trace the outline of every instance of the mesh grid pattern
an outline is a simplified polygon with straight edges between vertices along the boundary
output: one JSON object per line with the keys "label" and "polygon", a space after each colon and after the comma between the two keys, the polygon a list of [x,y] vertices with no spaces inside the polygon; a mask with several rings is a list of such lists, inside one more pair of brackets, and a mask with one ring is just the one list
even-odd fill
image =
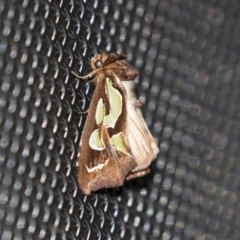
{"label": "mesh grid pattern", "polygon": [[[240,177],[239,147],[240,127],[239,71],[240,23],[240,4],[238,0],[150,0],[84,1],[80,0],[64,1],[30,0],[15,1],[0,0],[0,69],[1,73],[0,88],[0,234],[2,240],[39,239],[157,239],[171,240],[190,239],[203,240],[240,239],[239,189]],[[161,152],[151,166],[151,172],[148,176],[128,182],[121,188],[102,190],[85,197],[79,189],[76,181],[78,145],[86,116],[78,113],[87,110],[94,88],[90,83],[79,81],[70,74],[72,70],[83,76],[90,71],[89,60],[101,50],[107,52],[125,52],[129,61],[139,72],[137,92],[141,100],[145,102],[143,113],[153,135],[158,141]]]}

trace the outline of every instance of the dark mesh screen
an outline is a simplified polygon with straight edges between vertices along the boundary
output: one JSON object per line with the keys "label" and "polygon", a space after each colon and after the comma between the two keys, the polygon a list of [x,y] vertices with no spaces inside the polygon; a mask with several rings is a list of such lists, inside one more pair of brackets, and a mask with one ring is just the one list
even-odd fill
{"label": "dark mesh screen", "polygon": [[[178,240],[182,239],[207,240],[225,240],[240,239],[240,203],[239,196],[240,174],[240,56],[240,2],[236,0],[225,1],[221,0],[118,0],[114,1],[100,0],[48,0],[0,0],[0,154],[0,234],[2,240],[58,239],[149,239]],[[89,59],[101,50],[107,52],[126,52],[129,63],[139,70],[138,85],[137,90],[140,100],[144,101],[143,113],[152,133],[158,142],[161,152],[151,166],[151,175],[126,183],[123,187],[99,191],[88,196],[82,194],[76,181],[78,146],[86,115],[78,113],[88,109],[94,87],[90,82],[78,80],[69,72],[74,71],[82,76],[90,71]]]}

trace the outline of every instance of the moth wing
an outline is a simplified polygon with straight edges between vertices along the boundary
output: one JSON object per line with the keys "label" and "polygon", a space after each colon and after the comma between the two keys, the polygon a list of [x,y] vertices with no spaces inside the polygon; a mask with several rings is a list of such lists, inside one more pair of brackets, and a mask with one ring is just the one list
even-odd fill
{"label": "moth wing", "polygon": [[[140,109],[136,105],[136,98],[134,90],[134,83],[129,81],[122,81],[122,83],[125,88],[128,101],[127,102],[127,120],[126,118],[127,126],[127,136],[129,141],[131,152],[137,164],[130,174],[127,179],[131,179],[140,176],[144,175],[149,172],[148,168],[150,164],[156,157],[159,152],[158,146],[157,145],[148,129],[148,128],[142,116]],[[136,173],[139,172],[139,175]]]}
{"label": "moth wing", "polygon": [[131,107],[129,107],[129,115],[127,119],[127,123],[128,135],[131,151],[134,158],[135,160],[136,158],[137,166],[132,170],[134,171],[132,172],[141,170],[146,168],[150,165],[151,161],[155,159],[159,151],[158,147],[147,127],[144,121],[141,113],[139,109],[135,109]]}
{"label": "moth wing", "polygon": [[[98,78],[96,86],[89,109],[80,144],[81,151],[78,161],[78,181],[81,189],[84,194],[90,194],[91,191],[95,191],[101,188],[106,188],[120,186],[122,185],[128,173],[132,171],[136,165],[134,158],[129,150],[130,148],[128,141],[125,137],[126,133],[126,103],[123,101],[122,108],[122,112],[116,122],[116,128],[110,128],[104,125],[104,122],[98,126],[97,122],[101,117],[97,116],[97,111],[100,99],[106,99],[107,91],[105,90],[106,82],[106,75],[101,72],[96,77]],[[94,146],[96,145],[95,149],[90,146],[90,141],[93,131],[96,135],[99,134],[102,143],[97,142],[93,139]],[[122,96],[124,95],[124,89],[119,88],[113,75],[111,78],[115,88],[119,91]],[[120,146],[116,148],[121,148],[121,141],[125,143],[124,146],[126,148],[125,152],[117,150],[113,145]],[[99,133],[95,132],[99,130]]]}

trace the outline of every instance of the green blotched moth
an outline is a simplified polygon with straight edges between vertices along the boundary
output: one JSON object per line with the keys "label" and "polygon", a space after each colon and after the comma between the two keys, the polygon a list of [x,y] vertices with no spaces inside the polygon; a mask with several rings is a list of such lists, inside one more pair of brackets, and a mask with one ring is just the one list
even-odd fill
{"label": "green blotched moth", "polygon": [[126,62],[126,56],[123,54],[107,53],[101,53],[91,59],[92,72],[85,76],[79,76],[73,73],[77,77],[83,79],[94,76],[94,82],[96,87],[89,109],[88,114],[80,142],[80,155],[78,161],[78,182],[81,189],[84,194],[88,194],[99,189],[120,186],[127,180],[146,175],[150,171],[149,166],[151,162],[158,154],[159,150],[145,123],[140,110],[141,102],[137,100],[134,91],[134,81],[137,75],[137,71]]}

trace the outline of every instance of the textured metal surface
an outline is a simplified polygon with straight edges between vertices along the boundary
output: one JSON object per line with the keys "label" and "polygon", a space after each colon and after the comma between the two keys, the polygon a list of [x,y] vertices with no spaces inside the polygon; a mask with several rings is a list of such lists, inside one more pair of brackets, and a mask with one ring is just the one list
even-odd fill
{"label": "textured metal surface", "polygon": [[[29,0],[15,1],[0,0],[0,7],[0,153],[0,235],[2,240],[58,239],[158,239],[171,240],[190,239],[203,240],[240,239],[240,204],[239,195],[240,173],[240,101],[239,97],[240,87],[239,55],[240,43],[240,4],[238,0],[221,1],[217,0],[150,0],[84,1],[80,0],[64,1]],[[139,70],[138,94],[145,103],[143,110],[145,118],[154,136],[158,140],[161,152],[151,168],[151,174],[146,177],[129,182],[117,189],[102,190],[87,197],[81,194],[76,181],[76,164],[79,140],[86,116],[78,114],[87,109],[91,98],[93,86],[83,81],[77,81],[70,73],[71,69],[82,75],[89,71],[89,59],[101,50],[111,52],[127,52],[128,61]]]}

